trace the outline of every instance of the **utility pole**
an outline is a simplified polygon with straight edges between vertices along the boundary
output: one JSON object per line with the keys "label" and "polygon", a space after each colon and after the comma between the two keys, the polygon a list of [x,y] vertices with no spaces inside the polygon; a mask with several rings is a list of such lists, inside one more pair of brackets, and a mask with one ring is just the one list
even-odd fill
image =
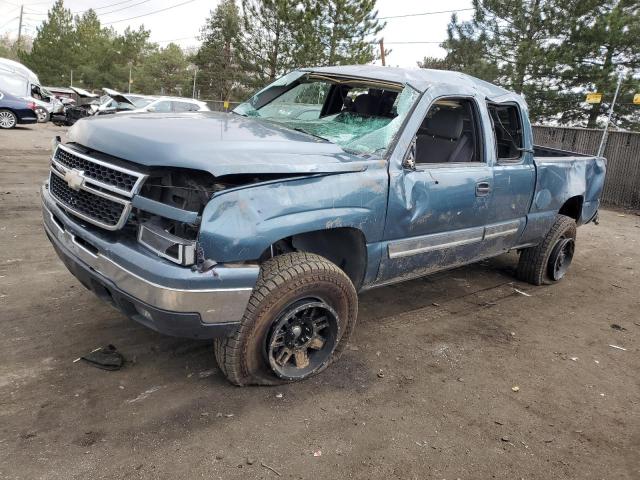
{"label": "utility pole", "polygon": [[71,70],[70,73],[70,86],[73,87],[73,70]]}
{"label": "utility pole", "polygon": [[23,9],[24,5],[21,5],[20,10],[19,25],[17,42],[18,48],[19,48],[21,40],[21,35],[23,20]]}
{"label": "utility pole", "polygon": [[133,63],[129,62],[129,76],[128,89],[128,93],[131,93],[132,75],[132,64]]}
{"label": "utility pole", "polygon": [[196,64],[194,71],[193,89],[192,92],[192,98],[196,99],[196,81],[198,69],[197,65]]}
{"label": "utility pole", "polygon": [[380,47],[380,51],[382,66],[386,66],[385,52],[384,45],[384,41],[382,38],[379,42]]}
{"label": "utility pole", "polygon": [[604,152],[604,149],[606,145],[606,141],[609,125],[610,124],[615,105],[617,99],[623,76],[622,72],[619,72],[618,80],[613,100],[610,107],[606,124],[603,133],[599,148],[596,156],[602,156]]}

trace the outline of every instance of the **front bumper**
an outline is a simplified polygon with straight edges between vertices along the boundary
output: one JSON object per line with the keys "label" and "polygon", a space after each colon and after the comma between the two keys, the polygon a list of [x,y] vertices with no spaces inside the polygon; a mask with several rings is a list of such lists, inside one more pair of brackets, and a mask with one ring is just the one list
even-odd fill
{"label": "front bumper", "polygon": [[256,281],[259,271],[258,266],[216,266],[214,270],[203,273],[175,265],[139,248],[104,238],[94,229],[84,227],[58,207],[44,185],[41,191],[43,207],[44,228],[57,253],[72,274],[100,298],[109,302],[131,318],[159,332],[175,336],[193,338],[210,338],[224,336],[233,331],[240,322]]}

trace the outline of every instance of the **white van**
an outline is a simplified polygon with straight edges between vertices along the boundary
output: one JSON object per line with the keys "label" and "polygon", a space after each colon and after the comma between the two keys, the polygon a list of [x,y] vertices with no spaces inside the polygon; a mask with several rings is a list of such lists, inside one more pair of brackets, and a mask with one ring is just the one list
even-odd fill
{"label": "white van", "polygon": [[62,110],[63,106],[61,102],[52,94],[41,86],[38,78],[36,74],[25,66],[15,61],[4,58],[0,58],[0,90],[16,96],[24,98],[34,102],[39,108],[36,109],[39,121],[47,121],[52,113],[56,113]]}

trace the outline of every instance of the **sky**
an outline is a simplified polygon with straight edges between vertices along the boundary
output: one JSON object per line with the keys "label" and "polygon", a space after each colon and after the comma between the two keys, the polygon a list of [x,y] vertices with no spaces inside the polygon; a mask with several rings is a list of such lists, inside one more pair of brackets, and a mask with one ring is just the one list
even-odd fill
{"label": "sky", "polygon": [[[183,47],[197,47],[199,41],[195,38],[209,13],[217,4],[218,0],[66,0],[64,5],[75,13],[91,8],[95,8],[103,24],[109,24],[121,32],[128,26],[135,28],[142,24],[151,31],[151,40],[165,46],[171,40]],[[444,51],[437,45],[446,38],[446,28],[451,16],[451,12],[418,16],[413,14],[428,12],[440,12],[446,10],[464,10],[457,13],[460,19],[468,19],[471,15],[471,0],[449,0],[445,2],[437,0],[376,0],[380,17],[407,15],[411,16],[386,19],[387,25],[380,35],[384,38],[386,48],[393,50],[387,58],[387,65],[406,67],[416,67],[416,62],[425,56],[444,57]],[[35,35],[36,26],[46,17],[47,9],[54,4],[53,0],[0,0],[0,35],[7,33],[13,38],[17,35],[20,4],[24,4],[24,30],[27,35]],[[398,43],[394,42],[433,42],[429,43]],[[145,15],[140,18],[130,18],[140,15]]]}

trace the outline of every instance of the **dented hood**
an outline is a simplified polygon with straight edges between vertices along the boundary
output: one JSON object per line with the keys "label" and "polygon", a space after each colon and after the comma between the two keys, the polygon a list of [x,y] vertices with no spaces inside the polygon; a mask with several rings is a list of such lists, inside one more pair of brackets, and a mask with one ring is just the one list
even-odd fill
{"label": "dented hood", "polygon": [[86,118],[76,123],[69,132],[69,140],[91,149],[146,166],[179,167],[208,171],[215,176],[234,174],[291,173],[326,173],[359,171],[365,169],[368,162],[361,157],[347,153],[338,145],[262,120],[224,113],[210,112],[176,114],[129,114]]}

